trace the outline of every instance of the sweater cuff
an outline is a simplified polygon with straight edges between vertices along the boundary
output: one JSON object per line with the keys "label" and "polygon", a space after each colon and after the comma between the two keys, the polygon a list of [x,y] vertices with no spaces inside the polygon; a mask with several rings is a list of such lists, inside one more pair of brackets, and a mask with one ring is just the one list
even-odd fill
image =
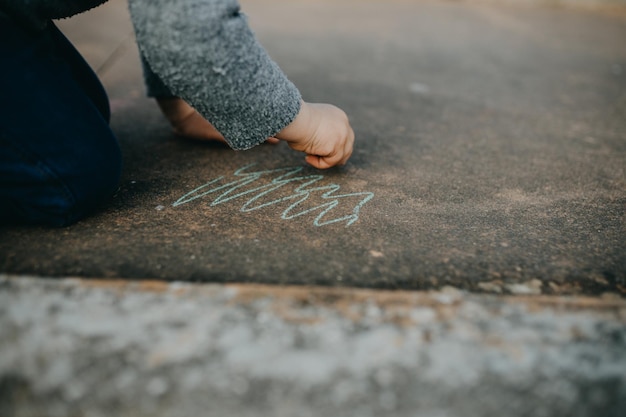
{"label": "sweater cuff", "polygon": [[[294,120],[300,109],[300,93],[257,41],[239,7],[237,0],[182,0],[175,2],[168,0],[130,0],[129,4],[139,49],[151,68],[175,96],[180,97],[192,106],[220,132],[232,148],[240,150],[251,148],[277,133]],[[150,94],[158,93],[151,89]]]}
{"label": "sweater cuff", "polygon": [[141,62],[143,71],[144,81],[146,89],[146,93],[148,97],[159,98],[171,98],[176,97],[157,75],[153,72],[148,63],[142,55],[140,55]]}

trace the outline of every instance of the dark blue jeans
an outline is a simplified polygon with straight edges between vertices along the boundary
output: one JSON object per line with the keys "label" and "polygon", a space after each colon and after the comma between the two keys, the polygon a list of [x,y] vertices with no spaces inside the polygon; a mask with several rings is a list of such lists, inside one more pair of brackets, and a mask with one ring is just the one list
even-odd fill
{"label": "dark blue jeans", "polygon": [[121,155],[117,141],[109,126],[110,110],[107,96],[98,78],[77,51],[51,22],[44,32],[31,33],[0,14],[0,222],[65,226],[77,221],[106,202],[117,189],[121,170]]}

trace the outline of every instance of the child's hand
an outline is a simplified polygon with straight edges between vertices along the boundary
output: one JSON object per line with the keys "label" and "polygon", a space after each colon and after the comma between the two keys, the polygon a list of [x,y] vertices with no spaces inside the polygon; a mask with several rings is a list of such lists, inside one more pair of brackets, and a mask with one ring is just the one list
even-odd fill
{"label": "child's hand", "polygon": [[195,139],[204,140],[225,142],[223,136],[205,119],[192,107],[182,99],[178,98],[157,98],[157,102],[162,112],[170,123],[175,134],[186,137]]}
{"label": "child's hand", "polygon": [[352,154],[354,139],[354,133],[347,116],[340,108],[327,104],[319,104],[303,102],[299,113],[293,122],[276,135],[277,138],[287,141],[290,148],[307,153],[306,160],[310,165],[320,169],[325,169],[337,165],[344,165]]}
{"label": "child's hand", "polygon": [[[183,100],[179,98],[158,98],[157,102],[161,110],[172,126],[174,133],[178,135],[198,140],[217,141],[226,143],[225,139],[217,129],[209,122],[200,115],[196,110]],[[274,138],[269,138],[266,142],[273,143],[278,143],[278,139]]]}

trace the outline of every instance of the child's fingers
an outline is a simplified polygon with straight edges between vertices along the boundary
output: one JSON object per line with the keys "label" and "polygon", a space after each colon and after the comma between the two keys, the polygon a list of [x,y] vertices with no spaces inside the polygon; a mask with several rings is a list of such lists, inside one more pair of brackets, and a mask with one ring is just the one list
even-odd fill
{"label": "child's fingers", "polygon": [[272,144],[277,144],[281,141],[280,140],[274,137],[269,137],[266,141],[265,143]]}
{"label": "child's fingers", "polygon": [[307,163],[318,169],[327,169],[333,166],[334,165],[330,163],[323,157],[315,155],[307,155],[305,159]]}
{"label": "child's fingers", "polygon": [[328,155],[313,155],[311,154],[307,155],[305,159],[307,163],[319,169],[327,169],[334,166],[339,165],[343,165],[348,158],[343,158],[343,155],[335,153]]}
{"label": "child's fingers", "polygon": [[345,165],[353,152],[354,133],[350,131],[346,140],[341,142],[339,149],[335,148],[331,153],[323,155],[317,154],[308,154],[306,158],[307,163],[319,169],[325,169],[339,165]]}
{"label": "child's fingers", "polygon": [[355,137],[353,132],[351,130],[349,137],[349,139],[344,143],[343,156],[340,162],[338,163],[341,165],[345,165],[350,157],[351,157],[353,150],[354,141]]}

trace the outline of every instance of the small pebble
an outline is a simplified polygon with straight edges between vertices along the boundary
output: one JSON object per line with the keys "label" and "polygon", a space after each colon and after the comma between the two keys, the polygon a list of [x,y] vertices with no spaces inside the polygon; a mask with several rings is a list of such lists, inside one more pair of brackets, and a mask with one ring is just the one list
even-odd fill
{"label": "small pebble", "polygon": [[499,281],[493,281],[489,282],[482,282],[478,283],[478,287],[482,290],[487,292],[496,293],[502,293],[502,283]]}
{"label": "small pebble", "polygon": [[517,295],[537,295],[542,293],[542,283],[539,279],[534,279],[524,283],[514,284],[509,284],[504,287],[511,293]]}
{"label": "small pebble", "polygon": [[159,396],[165,393],[168,389],[168,385],[167,381],[163,378],[155,377],[150,380],[147,386],[147,391],[150,395],[155,396]]}
{"label": "small pebble", "polygon": [[421,94],[427,94],[430,90],[430,89],[427,85],[420,83],[411,83],[409,89],[412,93]]}

